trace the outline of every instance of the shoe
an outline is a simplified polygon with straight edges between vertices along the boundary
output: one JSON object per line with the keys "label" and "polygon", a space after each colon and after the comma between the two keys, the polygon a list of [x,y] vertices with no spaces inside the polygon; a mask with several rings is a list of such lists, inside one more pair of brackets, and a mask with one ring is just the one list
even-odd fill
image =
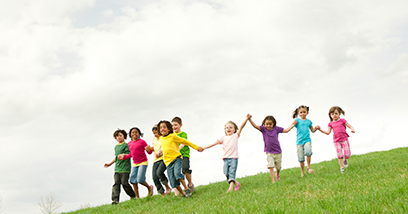
{"label": "shoe", "polygon": [[341,173],[344,173],[345,171],[344,167],[343,169],[342,167],[340,170]]}
{"label": "shoe", "polygon": [[348,167],[348,163],[347,159],[344,159],[344,167]]}
{"label": "shoe", "polygon": [[118,201],[114,201],[113,200],[112,205],[116,205],[120,203]]}
{"label": "shoe", "polygon": [[276,175],[278,174],[276,172],[275,175],[278,181],[279,179],[280,181],[280,176]]}
{"label": "shoe", "polygon": [[239,182],[236,182],[235,187],[235,191],[238,191],[241,185]]}
{"label": "shoe", "polygon": [[149,192],[148,196],[152,196],[154,193],[154,189],[153,185],[150,185],[151,189],[151,192]]}
{"label": "shoe", "polygon": [[192,192],[195,192],[196,191],[194,186],[193,184],[190,188],[189,186],[189,190]]}
{"label": "shoe", "polygon": [[186,196],[189,197],[193,196],[192,195],[192,193],[190,189],[187,189],[184,191]]}
{"label": "shoe", "polygon": [[186,194],[181,196],[183,198],[190,198],[191,196],[190,194],[190,196]]}

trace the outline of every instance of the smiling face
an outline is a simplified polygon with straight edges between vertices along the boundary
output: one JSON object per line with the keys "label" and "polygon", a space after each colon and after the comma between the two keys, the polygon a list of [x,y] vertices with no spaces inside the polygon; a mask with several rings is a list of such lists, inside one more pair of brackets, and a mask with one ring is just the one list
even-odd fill
{"label": "smiling face", "polygon": [[266,120],[265,123],[265,128],[270,131],[273,130],[274,124],[272,120]]}
{"label": "smiling face", "polygon": [[116,137],[116,140],[120,143],[124,142],[124,135],[122,133],[118,133]]}
{"label": "smiling face", "polygon": [[137,129],[132,129],[131,134],[132,139],[135,141],[135,140],[139,139],[140,135],[140,134]]}
{"label": "smiling face", "polygon": [[299,108],[298,113],[299,117],[304,120],[305,120],[308,113],[307,109],[305,108]]}
{"label": "smiling face", "polygon": [[182,124],[177,123],[179,122],[173,122],[175,121],[171,122],[173,130],[175,133],[180,133],[181,132],[180,129],[182,125]]}
{"label": "smiling face", "polygon": [[339,114],[338,110],[333,111],[335,112],[330,113],[330,117],[331,117],[333,121],[335,121],[339,120],[340,116],[340,112]]}
{"label": "smiling face", "polygon": [[228,137],[229,136],[235,133],[236,131],[234,124],[228,123],[225,125],[225,133]]}
{"label": "smiling face", "polygon": [[162,136],[167,136],[169,134],[169,130],[170,131],[165,123],[160,123],[160,127],[158,128],[160,128],[160,132]]}

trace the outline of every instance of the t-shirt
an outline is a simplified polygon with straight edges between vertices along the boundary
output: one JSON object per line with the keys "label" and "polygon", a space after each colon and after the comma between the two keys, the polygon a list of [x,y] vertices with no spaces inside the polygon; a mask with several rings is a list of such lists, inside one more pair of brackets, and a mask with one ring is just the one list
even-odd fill
{"label": "t-shirt", "polygon": [[[184,146],[180,151],[180,153],[181,153],[183,157],[187,157],[190,158],[189,152],[190,154],[190,148],[188,146]],[[187,139],[187,134],[184,132],[179,132],[181,133],[176,133],[177,135],[178,136],[182,138]]]}
{"label": "t-shirt", "polygon": [[198,150],[199,146],[196,145],[189,141],[185,139],[180,137],[173,133],[169,134],[170,135],[160,137],[160,141],[162,146],[163,158],[165,165],[167,166],[174,160],[179,156],[181,156],[181,154],[179,150],[179,144],[184,144],[184,145],[192,147],[194,149]]}
{"label": "t-shirt", "polygon": [[333,138],[334,142],[340,142],[345,141],[347,140],[349,136],[346,131],[346,125],[347,121],[344,119],[340,119],[336,121],[331,121],[327,126],[333,129]]}
{"label": "t-shirt", "polygon": [[224,155],[223,153],[223,159],[228,158],[238,158],[238,135],[235,133],[229,136],[223,136],[218,139],[218,140],[223,146]]}
{"label": "t-shirt", "polygon": [[[133,163],[137,165],[144,162],[148,161],[145,151],[145,147],[148,146],[146,142],[143,139],[139,138],[138,140],[134,141],[130,141],[128,144],[130,152],[130,154],[126,155],[125,155],[123,159],[129,159],[131,156],[133,160]],[[153,152],[151,151],[147,153],[151,154]]]}
{"label": "t-shirt", "polygon": [[155,157],[154,162],[158,161],[163,160],[163,156],[162,156],[158,158],[156,158],[156,153],[161,149],[161,145],[160,140],[155,137],[153,139],[153,143],[154,153]]}
{"label": "t-shirt", "polygon": [[278,134],[283,132],[283,128],[281,127],[276,126],[271,130],[266,129],[264,126],[260,126],[261,130],[260,130],[263,135],[264,145],[264,152],[276,154],[278,154],[282,153],[281,146],[280,148],[280,143],[278,139]]}
{"label": "t-shirt", "polygon": [[303,145],[310,141],[311,144],[310,131],[310,127],[312,126],[312,122],[309,119],[303,120],[299,118],[296,118],[297,123],[295,126],[297,129],[297,142],[296,140],[297,145]]}
{"label": "t-shirt", "polygon": [[118,159],[118,155],[123,154],[129,154],[130,150],[129,152],[128,144],[124,142],[125,143],[120,143],[116,145],[114,149],[115,151],[115,173],[130,173],[131,167],[131,163],[130,159],[128,160],[120,160]]}

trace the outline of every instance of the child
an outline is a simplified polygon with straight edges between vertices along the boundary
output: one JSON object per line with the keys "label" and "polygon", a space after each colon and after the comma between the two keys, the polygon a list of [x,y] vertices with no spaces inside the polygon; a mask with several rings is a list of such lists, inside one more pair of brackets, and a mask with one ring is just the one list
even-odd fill
{"label": "child", "polygon": [[[166,195],[170,194],[171,190],[170,186],[169,186],[167,177],[165,176],[164,171],[166,170],[166,166],[164,163],[163,158],[163,154],[161,150],[161,144],[159,140],[160,136],[157,125],[152,128],[153,135],[154,133],[153,143],[153,147],[154,148],[150,147],[150,150],[154,150],[155,156],[154,164],[152,170],[153,180],[157,189],[157,190],[162,196],[163,197]],[[165,187],[167,192],[164,192],[164,188],[163,188],[162,183]]]}
{"label": "child", "polygon": [[[316,126],[316,129],[320,130],[323,133],[329,135],[333,128],[333,134],[334,144],[336,148],[337,154],[338,159],[340,167],[340,172],[344,174],[345,170],[344,167],[348,167],[348,160],[351,154],[350,149],[348,138],[349,136],[346,131],[346,126],[350,129],[352,133],[356,133],[354,129],[345,119],[340,119],[341,114],[345,115],[345,113],[339,106],[335,106],[329,109],[329,117],[331,122],[328,125],[328,131],[321,130],[320,126]],[[344,155],[343,153],[344,150]]]}
{"label": "child", "polygon": [[119,159],[128,160],[131,156],[133,160],[133,165],[131,174],[130,178],[130,182],[133,186],[136,196],[136,198],[140,198],[138,190],[138,182],[144,186],[148,189],[148,195],[149,197],[153,195],[153,186],[148,184],[146,181],[146,172],[148,165],[148,160],[145,151],[149,154],[153,153],[152,152],[146,142],[140,138],[143,134],[138,127],[132,127],[129,132],[133,140],[128,143],[130,154],[123,154],[119,156]]}
{"label": "child", "polygon": [[[162,147],[163,156],[163,160],[167,168],[167,172],[171,187],[177,189],[183,197],[191,197],[191,193],[190,189],[186,186],[183,174],[181,173],[182,161],[182,156],[179,150],[179,144],[183,144],[199,151],[199,152],[203,152],[203,148],[198,146],[187,140],[183,138],[179,137],[173,133],[172,124],[168,121],[159,121],[158,125],[161,135],[160,140]],[[185,190],[185,194],[180,186],[180,182],[182,184]]]}
{"label": "child", "polygon": [[238,191],[241,185],[240,183],[236,181],[235,177],[238,163],[238,139],[242,130],[248,121],[247,117],[242,124],[239,129],[234,122],[230,121],[225,124],[225,135],[220,138],[214,143],[205,147],[204,149],[210,148],[218,144],[222,144],[224,153],[223,155],[224,165],[223,169],[224,173],[227,178],[227,182],[230,184],[227,193],[232,191],[235,186],[235,191]]}
{"label": "child", "polygon": [[[268,162],[267,166],[269,170],[272,182],[275,183],[275,176],[276,176],[276,180],[280,180],[280,174],[282,158],[282,152],[278,138],[278,133],[287,133],[294,127],[294,123],[289,127],[285,129],[276,125],[276,119],[272,116],[266,116],[262,122],[261,126],[256,125],[252,120],[252,115],[248,114],[247,117],[253,127],[262,132],[264,143],[264,151],[267,156],[267,162]],[[276,168],[276,174],[274,172],[274,168]]]}
{"label": "child", "polygon": [[[305,176],[304,175],[304,167],[305,157],[306,155],[307,166],[307,170],[310,175],[315,171],[310,167],[311,157],[313,153],[312,148],[310,134],[310,130],[313,134],[316,130],[312,125],[312,122],[306,118],[309,112],[309,107],[302,105],[293,111],[293,119],[296,119],[292,122],[297,129],[297,140],[296,142],[297,146],[297,150],[298,160],[300,164],[301,172],[301,177]],[[301,118],[297,118],[298,115]]]}
{"label": "child", "polygon": [[133,190],[128,181],[131,167],[131,163],[130,160],[119,160],[118,155],[123,153],[128,154],[129,152],[128,144],[123,141],[128,137],[126,131],[117,129],[112,136],[119,142],[115,147],[115,158],[109,163],[105,163],[104,166],[106,168],[110,167],[115,162],[115,167],[114,182],[115,182],[112,188],[112,204],[119,204],[120,188],[121,184],[127,195],[128,195],[132,198],[135,198],[135,194]]}
{"label": "child", "polygon": [[[192,182],[192,177],[191,175],[192,171],[190,168],[190,149],[189,147],[182,144],[180,144],[180,154],[181,152],[183,158],[182,167],[182,172],[185,176],[185,177],[188,182],[187,186],[191,192],[195,192],[195,190],[194,186]],[[180,117],[174,117],[171,122],[173,130],[176,135],[185,139],[187,139],[187,134],[184,132],[180,130],[182,126],[182,121]],[[176,190],[175,193],[176,195]]]}

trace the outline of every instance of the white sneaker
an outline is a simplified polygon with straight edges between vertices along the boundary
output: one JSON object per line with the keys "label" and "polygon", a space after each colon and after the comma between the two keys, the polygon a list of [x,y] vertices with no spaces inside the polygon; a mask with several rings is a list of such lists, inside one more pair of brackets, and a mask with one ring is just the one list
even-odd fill
{"label": "white sneaker", "polygon": [[348,167],[348,162],[346,158],[344,161],[344,167]]}
{"label": "white sneaker", "polygon": [[340,170],[341,173],[344,173],[345,171],[344,167],[343,169],[342,167]]}

